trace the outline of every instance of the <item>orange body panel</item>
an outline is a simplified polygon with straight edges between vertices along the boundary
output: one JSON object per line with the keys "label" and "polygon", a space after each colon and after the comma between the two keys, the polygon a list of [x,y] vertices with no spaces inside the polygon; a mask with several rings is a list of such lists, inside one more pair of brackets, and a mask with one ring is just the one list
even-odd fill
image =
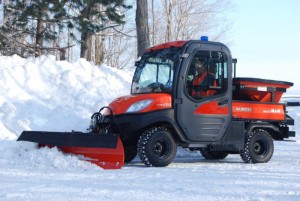
{"label": "orange body panel", "polygon": [[123,96],[116,99],[109,104],[109,106],[112,110],[114,115],[117,115],[125,113],[128,108],[133,104],[139,101],[146,100],[152,100],[152,103],[147,107],[140,111],[137,111],[140,113],[154,111],[164,109],[168,109],[172,108],[172,102],[171,95],[169,94],[164,93],[160,93],[154,94],[156,93],[152,94],[145,94],[133,95]]}
{"label": "orange body panel", "polygon": [[[240,92],[240,95],[243,96],[247,96],[250,100],[262,102],[271,102],[272,95],[271,92],[257,91],[248,91],[246,92]],[[279,101],[283,94],[283,92],[278,92],[278,91],[274,93],[274,102],[279,102]],[[252,86],[248,86],[246,87],[250,87]]]}
{"label": "orange body panel", "polygon": [[194,114],[200,114],[217,115],[228,115],[228,106],[226,105],[220,106],[217,101],[212,101],[214,102],[210,102],[203,104],[198,108],[194,111]]}
{"label": "orange body panel", "polygon": [[275,103],[271,103],[265,104],[267,103],[249,102],[245,102],[233,101],[232,104],[232,117],[238,119],[246,119],[267,120],[277,120],[281,121],[285,119],[285,106],[282,104]]}
{"label": "orange body panel", "polygon": [[[238,119],[245,119],[268,120],[277,120],[281,121],[285,119],[285,107],[283,104],[275,103],[251,102],[245,101],[232,101],[232,117]],[[144,100],[152,100],[152,103],[147,107],[140,111],[138,111],[139,113],[155,111],[163,109],[172,109],[172,103],[171,94],[145,94],[124,96],[116,99],[108,106],[113,110],[114,115],[124,114],[126,111],[133,103]],[[219,115],[228,115],[229,113],[228,105],[219,105],[217,101],[211,101],[203,104],[194,111],[194,114]]]}

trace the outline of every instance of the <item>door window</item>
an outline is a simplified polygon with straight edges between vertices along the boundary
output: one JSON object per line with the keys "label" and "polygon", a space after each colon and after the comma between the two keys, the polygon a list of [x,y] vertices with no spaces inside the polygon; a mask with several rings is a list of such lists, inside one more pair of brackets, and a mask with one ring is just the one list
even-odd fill
{"label": "door window", "polygon": [[227,89],[227,80],[228,76],[227,73],[228,71],[227,58],[225,53],[217,51],[207,51],[199,50],[194,54],[193,58],[190,63],[188,68],[185,83],[185,88],[188,96],[195,100],[200,100],[211,96],[215,96],[224,93]]}

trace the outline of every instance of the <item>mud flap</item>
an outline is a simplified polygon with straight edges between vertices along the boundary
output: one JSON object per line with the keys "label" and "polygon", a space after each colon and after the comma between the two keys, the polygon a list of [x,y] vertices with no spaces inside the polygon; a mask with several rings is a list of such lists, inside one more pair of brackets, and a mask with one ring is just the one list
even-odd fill
{"label": "mud flap", "polygon": [[88,161],[101,167],[104,169],[120,169],[124,164],[124,150],[123,145],[118,135],[114,134],[106,134],[74,132],[55,132],[33,131],[23,131],[17,141],[28,141],[37,143],[41,146],[47,146],[51,147],[55,146],[64,152],[84,156],[79,158]]}

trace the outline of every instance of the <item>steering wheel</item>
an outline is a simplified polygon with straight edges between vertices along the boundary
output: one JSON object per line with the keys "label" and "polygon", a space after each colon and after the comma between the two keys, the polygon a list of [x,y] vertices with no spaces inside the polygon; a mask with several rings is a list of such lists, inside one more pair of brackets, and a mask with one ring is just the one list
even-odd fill
{"label": "steering wheel", "polygon": [[158,82],[153,82],[155,83],[152,83],[148,85],[147,84],[147,88],[151,88],[152,89],[152,93],[153,92],[158,89],[163,90],[164,86],[162,83]]}

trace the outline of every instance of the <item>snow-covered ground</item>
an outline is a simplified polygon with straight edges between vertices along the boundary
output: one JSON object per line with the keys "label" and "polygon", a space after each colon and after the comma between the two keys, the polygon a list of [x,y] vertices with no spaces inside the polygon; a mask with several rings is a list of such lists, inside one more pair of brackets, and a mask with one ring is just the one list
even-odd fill
{"label": "snow-covered ground", "polygon": [[23,130],[69,131],[73,130],[84,131],[88,126],[91,114],[117,97],[129,93],[132,73],[117,70],[105,66],[97,67],[83,60],[73,63],[69,63],[64,61],[58,62],[52,57],[43,57],[36,59],[23,59],[17,56],[0,58],[0,200],[116,200],[265,200],[300,200],[300,108],[290,108],[289,113],[295,120],[295,128],[298,136],[290,142],[275,142],[275,152],[270,162],[265,164],[244,164],[238,155],[229,155],[226,159],[214,162],[208,161],[203,158],[197,153],[192,154],[184,150],[179,151],[175,160],[172,164],[164,168],[146,168],[137,158],[131,163],[119,170],[104,170],[87,162],[78,160],[76,156],[66,155],[60,152],[55,148],[47,148],[37,149],[35,144],[27,142],[15,142],[17,138]]}

